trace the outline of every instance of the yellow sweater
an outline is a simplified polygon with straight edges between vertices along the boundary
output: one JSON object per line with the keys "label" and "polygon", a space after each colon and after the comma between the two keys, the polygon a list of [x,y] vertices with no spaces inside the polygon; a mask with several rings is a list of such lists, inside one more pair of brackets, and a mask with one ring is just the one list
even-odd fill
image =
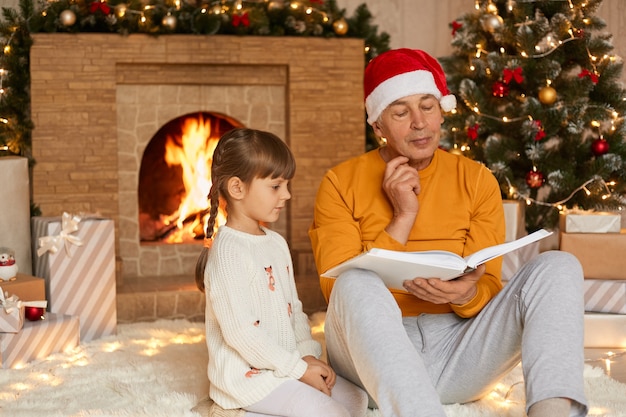
{"label": "yellow sweater", "polygon": [[[404,251],[446,250],[465,256],[483,248],[504,242],[505,232],[503,207],[498,182],[487,168],[473,160],[437,150],[430,165],[419,172],[421,187],[419,197],[419,211],[407,244],[403,245],[393,239],[384,230],[392,218],[392,207],[382,189],[382,180],[386,164],[376,149],[342,163],[328,171],[322,180],[316,199],[313,223],[309,231],[318,272],[320,273],[373,247]],[[445,313],[453,311],[461,317],[473,317],[501,290],[501,258],[486,263],[486,272],[479,281],[477,295],[465,305],[438,305],[420,300],[409,294],[398,291],[392,291],[404,316],[414,316],[423,313]],[[334,280],[320,276],[321,291],[328,302]]]}

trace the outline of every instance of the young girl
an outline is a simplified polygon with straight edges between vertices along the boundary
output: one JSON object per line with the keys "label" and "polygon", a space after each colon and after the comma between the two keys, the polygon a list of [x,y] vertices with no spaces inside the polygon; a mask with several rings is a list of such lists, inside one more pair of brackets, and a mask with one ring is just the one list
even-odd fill
{"label": "young girl", "polygon": [[276,221],[290,196],[288,183],[295,173],[294,157],[285,143],[270,132],[239,128],[222,135],[214,152],[211,171],[212,185],[209,196],[211,206],[206,238],[211,239],[219,204],[226,203],[227,221],[219,229],[209,248],[204,248],[196,268],[196,284],[206,295],[206,338],[209,356],[208,371],[211,398],[221,409],[244,409],[247,417],[268,415],[290,417],[364,417],[367,409],[367,395],[360,388],[337,376],[330,366],[320,360],[321,346],[312,338],[307,316],[297,295],[290,252],[286,242],[279,234],[263,226]]}

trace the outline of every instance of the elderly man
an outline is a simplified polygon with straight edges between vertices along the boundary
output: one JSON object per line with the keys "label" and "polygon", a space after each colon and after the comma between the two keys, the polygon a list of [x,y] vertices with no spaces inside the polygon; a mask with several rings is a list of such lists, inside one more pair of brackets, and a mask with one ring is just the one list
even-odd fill
{"label": "elderly man", "polygon": [[[443,281],[434,277],[418,277],[404,282],[404,291],[388,290],[374,272],[359,269],[349,270],[335,279],[320,277],[321,290],[329,303],[325,330],[329,361],[337,373],[366,389],[384,417],[446,416],[441,404],[461,403],[480,399],[522,359],[529,417],[586,416],[587,410],[583,381],[583,317],[582,269],[573,255],[549,250],[523,266],[503,289],[501,281],[501,259],[492,261],[455,280]],[[447,250],[463,256],[504,241],[505,230],[499,185],[487,168],[465,157],[451,154],[439,148],[440,132],[445,113],[456,106],[455,97],[449,93],[442,68],[434,58],[421,50],[399,49],[382,53],[366,66],[364,82],[366,111],[374,132],[386,142],[385,146],[339,164],[326,173],[318,191],[313,222],[309,232],[319,273],[369,249],[380,248],[402,251]]]}

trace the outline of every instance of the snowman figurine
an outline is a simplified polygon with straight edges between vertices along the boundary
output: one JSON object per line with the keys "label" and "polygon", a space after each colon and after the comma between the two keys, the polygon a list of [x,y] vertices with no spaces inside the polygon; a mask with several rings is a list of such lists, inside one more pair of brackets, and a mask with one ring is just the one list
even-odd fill
{"label": "snowman figurine", "polygon": [[0,247],[0,281],[12,281],[17,279],[18,266],[15,260],[14,253],[9,249],[5,247]]}

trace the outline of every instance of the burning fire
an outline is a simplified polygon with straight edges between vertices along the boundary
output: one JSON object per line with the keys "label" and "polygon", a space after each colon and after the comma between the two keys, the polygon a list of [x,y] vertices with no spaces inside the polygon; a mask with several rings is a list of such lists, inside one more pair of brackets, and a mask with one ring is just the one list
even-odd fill
{"label": "burning fire", "polygon": [[[178,165],[182,168],[182,177],[185,193],[181,197],[181,203],[176,211],[163,219],[163,224],[176,227],[162,241],[170,243],[179,243],[203,237],[209,213],[209,202],[207,198],[211,187],[211,168],[212,156],[220,137],[212,137],[211,122],[200,116],[196,118],[188,118],[184,121],[181,137],[167,136],[165,154],[165,161],[169,166]],[[216,225],[222,224],[225,220],[224,212],[220,209],[217,220]]]}

